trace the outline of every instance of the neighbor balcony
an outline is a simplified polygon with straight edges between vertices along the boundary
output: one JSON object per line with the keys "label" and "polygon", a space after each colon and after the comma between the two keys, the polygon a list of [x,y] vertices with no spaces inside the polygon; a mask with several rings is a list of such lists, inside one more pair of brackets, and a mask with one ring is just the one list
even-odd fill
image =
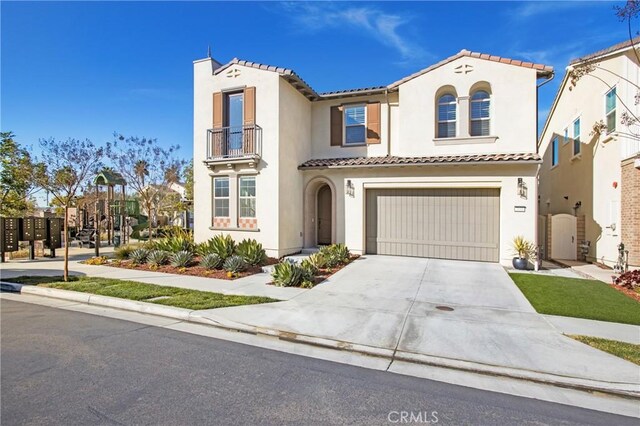
{"label": "neighbor balcony", "polygon": [[216,128],[207,130],[207,156],[205,162],[210,165],[246,163],[254,167],[261,157],[262,139],[262,128],[254,124],[241,126]]}

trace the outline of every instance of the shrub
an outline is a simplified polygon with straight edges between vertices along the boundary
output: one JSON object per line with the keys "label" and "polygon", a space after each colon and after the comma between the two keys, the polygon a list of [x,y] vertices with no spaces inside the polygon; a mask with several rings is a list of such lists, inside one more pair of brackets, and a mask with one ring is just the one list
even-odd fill
{"label": "shrub", "polygon": [[223,263],[222,260],[217,254],[213,253],[210,253],[203,256],[202,257],[200,261],[200,266],[201,266],[207,269],[219,269]]}
{"label": "shrub", "polygon": [[191,253],[195,253],[195,245],[192,237],[189,233],[184,235],[171,235],[161,239],[155,240],[147,245],[150,250],[160,250],[172,253],[176,253],[182,251],[187,251]]}
{"label": "shrub", "polygon": [[242,272],[246,270],[247,266],[246,262],[245,262],[241,256],[234,255],[227,258],[224,262],[223,267],[225,271],[232,273],[237,273]]}
{"label": "shrub", "polygon": [[84,261],[84,264],[91,265],[103,265],[107,263],[109,259],[105,256],[101,256],[95,257],[95,256],[91,258]]}
{"label": "shrub", "polygon": [[636,270],[632,271],[629,271],[622,274],[614,279],[615,284],[631,290],[636,290],[634,289],[640,288],[640,270]]}
{"label": "shrub", "polygon": [[129,258],[135,264],[144,264],[146,261],[149,251],[143,248],[139,248],[134,250],[130,253]]}
{"label": "shrub", "polygon": [[310,265],[314,267],[316,270],[323,269],[327,266],[327,260],[324,254],[320,253],[314,253],[309,256],[306,260],[308,261]]}
{"label": "shrub", "polygon": [[234,254],[236,247],[236,245],[233,239],[230,235],[217,235],[206,243],[209,249],[209,253],[214,253],[218,255],[223,261]]}
{"label": "shrub", "polygon": [[240,243],[238,244],[235,251],[248,265],[255,266],[264,264],[267,258],[266,253],[261,244],[254,239],[245,239]]}
{"label": "shrub", "polygon": [[340,259],[340,263],[347,263],[350,257],[350,253],[346,245],[341,243],[333,245],[333,249],[337,258]]}
{"label": "shrub", "polygon": [[169,261],[171,255],[169,252],[161,250],[153,250],[148,253],[146,261],[148,265],[156,267],[167,264]]}
{"label": "shrub", "polygon": [[319,268],[308,258],[301,261],[300,266],[307,271],[312,275],[315,275],[318,271]]}
{"label": "shrub", "polygon": [[349,259],[350,254],[347,247],[343,244],[334,244],[334,245],[322,247],[319,253],[325,258],[326,262],[326,266],[330,267],[334,267],[340,264],[348,263],[347,262]]}
{"label": "shrub", "polygon": [[114,255],[116,259],[120,260],[124,260],[129,259],[130,254],[136,249],[136,247],[129,245],[124,245],[119,247],[114,250]]}
{"label": "shrub", "polygon": [[192,263],[193,259],[193,255],[191,251],[182,250],[184,251],[179,251],[175,253],[171,257],[171,265],[178,268],[186,268]]}
{"label": "shrub", "polygon": [[307,267],[290,260],[286,260],[275,265],[272,273],[273,283],[277,286],[285,287],[300,286],[304,285],[307,289],[310,283],[313,287],[314,272]]}

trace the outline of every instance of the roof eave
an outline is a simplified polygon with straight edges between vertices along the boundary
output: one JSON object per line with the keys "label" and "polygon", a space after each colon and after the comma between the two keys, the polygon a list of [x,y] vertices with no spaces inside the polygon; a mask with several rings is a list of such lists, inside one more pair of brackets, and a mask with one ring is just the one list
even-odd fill
{"label": "roof eave", "polygon": [[359,168],[399,167],[426,166],[468,165],[491,164],[543,164],[543,159],[521,159],[519,160],[490,160],[468,161],[437,162],[425,163],[404,163],[398,164],[394,163],[388,164],[373,164],[351,165],[339,165],[317,166],[305,166],[301,165],[297,168],[302,171],[309,170],[332,169]]}

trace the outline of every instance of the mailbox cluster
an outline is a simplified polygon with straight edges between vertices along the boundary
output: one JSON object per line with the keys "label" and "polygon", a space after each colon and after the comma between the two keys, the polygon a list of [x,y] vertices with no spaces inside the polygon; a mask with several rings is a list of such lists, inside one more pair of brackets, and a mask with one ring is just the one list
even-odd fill
{"label": "mailbox cluster", "polygon": [[8,218],[0,217],[0,261],[4,261],[4,253],[17,251],[19,247],[18,242],[27,240],[30,244],[30,258],[34,259],[34,245],[35,241],[44,241],[44,246],[52,251],[52,256],[55,249],[62,247],[63,218],[45,218],[37,217],[15,218]]}

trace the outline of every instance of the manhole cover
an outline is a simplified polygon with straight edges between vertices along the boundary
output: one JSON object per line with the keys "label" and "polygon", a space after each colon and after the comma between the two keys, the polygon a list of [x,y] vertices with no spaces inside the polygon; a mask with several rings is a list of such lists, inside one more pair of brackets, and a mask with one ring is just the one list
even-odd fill
{"label": "manhole cover", "polygon": [[443,311],[453,311],[454,309],[450,307],[446,306],[436,306],[436,309]]}

